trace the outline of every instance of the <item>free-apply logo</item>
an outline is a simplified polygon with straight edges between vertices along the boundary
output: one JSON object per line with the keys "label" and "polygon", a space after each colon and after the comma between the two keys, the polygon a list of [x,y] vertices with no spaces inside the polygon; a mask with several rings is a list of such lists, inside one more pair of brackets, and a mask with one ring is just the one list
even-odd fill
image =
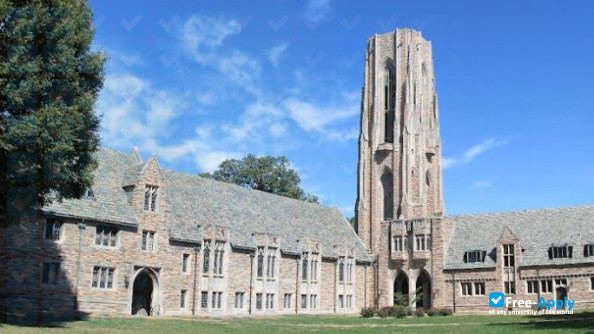
{"label": "free-apply logo", "polygon": [[[525,308],[530,308],[537,303],[530,300],[516,300],[511,297],[505,297],[503,292],[491,292],[489,295],[489,305],[490,307]],[[540,308],[545,308],[549,310],[554,307],[556,311],[561,308],[565,308],[569,311],[571,311],[576,300],[570,300],[566,297],[562,300],[547,300],[543,297],[541,297],[537,305]]]}
{"label": "free-apply logo", "polygon": [[491,292],[489,295],[489,306],[492,307],[503,307],[505,303],[505,301],[504,294],[501,292]]}

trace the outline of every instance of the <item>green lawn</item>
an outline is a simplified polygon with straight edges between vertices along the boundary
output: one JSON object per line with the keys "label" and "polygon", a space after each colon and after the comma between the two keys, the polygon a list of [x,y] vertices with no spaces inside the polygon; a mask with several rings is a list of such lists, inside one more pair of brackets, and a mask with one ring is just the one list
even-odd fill
{"label": "green lawn", "polygon": [[366,319],[349,316],[296,316],[208,318],[94,318],[90,320],[66,323],[62,327],[39,328],[0,324],[0,333],[161,333],[172,334],[195,333],[207,334],[214,333],[231,333],[235,334],[248,333],[255,334],[278,333],[302,333],[306,332],[325,333],[450,333],[462,334],[467,333],[514,333],[518,331],[540,333],[594,333],[594,311],[588,310],[573,315],[547,316],[533,316],[461,315],[442,317],[408,318],[402,319]]}

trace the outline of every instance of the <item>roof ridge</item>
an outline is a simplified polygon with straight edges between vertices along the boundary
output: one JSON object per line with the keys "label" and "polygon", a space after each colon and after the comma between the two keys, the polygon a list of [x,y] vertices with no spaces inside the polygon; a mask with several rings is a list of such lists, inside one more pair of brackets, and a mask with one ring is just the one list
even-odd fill
{"label": "roof ridge", "polygon": [[168,168],[162,168],[163,173],[170,172],[184,175],[192,178],[196,178],[201,180],[205,180],[208,182],[212,182],[223,185],[231,187],[236,187],[240,189],[245,189],[242,191],[257,191],[257,194],[261,194],[264,196],[269,196],[280,199],[297,203],[309,205],[313,207],[319,208],[323,208],[329,210],[333,210],[332,207],[320,204],[309,202],[302,200],[288,197],[255,189],[248,188],[234,183],[227,182],[221,181],[206,177],[201,176],[196,174],[192,174]]}
{"label": "roof ridge", "polygon": [[535,213],[547,211],[557,211],[577,209],[581,209],[590,208],[594,209],[594,203],[589,205],[566,206],[562,207],[551,207],[532,209],[517,210],[505,211],[496,211],[479,213],[448,215],[444,216],[447,218],[465,217],[478,216],[491,216],[503,214],[518,213],[526,214],[531,213]]}

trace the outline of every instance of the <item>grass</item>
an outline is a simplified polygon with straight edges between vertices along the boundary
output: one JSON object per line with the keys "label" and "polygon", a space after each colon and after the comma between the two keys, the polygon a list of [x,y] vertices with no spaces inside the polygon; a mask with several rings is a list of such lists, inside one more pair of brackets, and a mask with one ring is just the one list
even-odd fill
{"label": "grass", "polygon": [[594,333],[594,310],[584,310],[572,315],[541,316],[459,315],[454,316],[395,319],[388,318],[384,319],[364,319],[359,317],[330,315],[318,316],[310,315],[254,317],[202,318],[158,318],[104,317],[75,322],[66,323],[58,327],[28,327],[0,324],[0,333],[162,333],[175,334],[194,333],[209,334],[213,333],[254,334],[281,333],[302,333],[306,332],[325,333],[438,333],[442,334],[449,333],[461,334],[530,332],[537,333]]}

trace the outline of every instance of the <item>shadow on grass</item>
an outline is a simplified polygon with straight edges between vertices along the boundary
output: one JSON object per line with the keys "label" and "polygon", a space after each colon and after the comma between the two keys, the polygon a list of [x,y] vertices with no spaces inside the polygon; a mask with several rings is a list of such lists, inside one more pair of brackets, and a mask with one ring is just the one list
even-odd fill
{"label": "shadow on grass", "polygon": [[571,330],[588,329],[594,332],[594,311],[588,311],[574,314],[554,315],[541,315],[529,317],[523,317],[521,322],[497,323],[488,324],[490,326],[511,326],[522,329],[551,330]]}

